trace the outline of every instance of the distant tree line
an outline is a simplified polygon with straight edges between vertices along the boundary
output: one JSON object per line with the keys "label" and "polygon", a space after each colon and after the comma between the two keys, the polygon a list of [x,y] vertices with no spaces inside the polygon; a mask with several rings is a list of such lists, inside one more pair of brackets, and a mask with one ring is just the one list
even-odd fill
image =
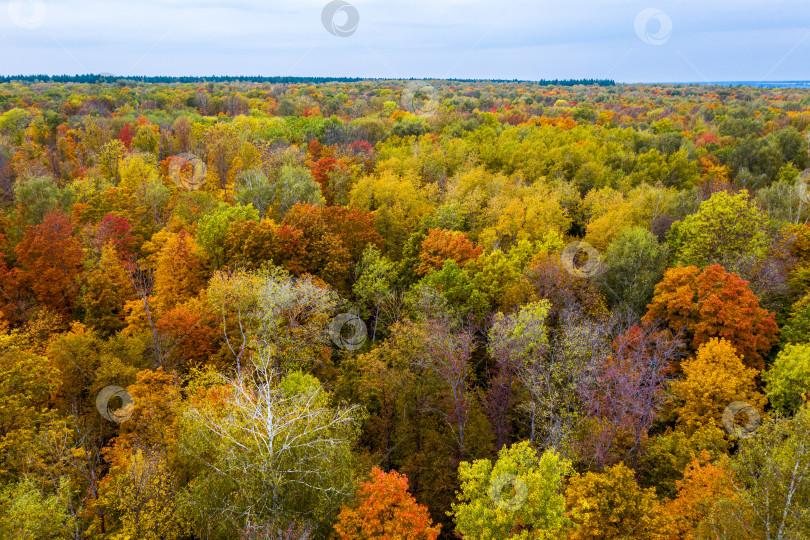
{"label": "distant tree line", "polygon": [[[228,82],[232,81],[245,82],[293,84],[300,83],[355,82],[366,80],[384,80],[373,78],[341,77],[302,77],[280,76],[212,76],[208,77],[198,76],[118,76],[110,74],[56,75],[36,74],[38,75],[16,75],[0,76],[0,82],[46,82],[69,83],[100,83],[122,81],[131,81],[145,83],[183,83]],[[537,83],[541,85],[569,86],[584,85],[615,86],[615,81],[607,79],[555,79],[551,80],[541,79]],[[449,81],[466,82],[477,82],[488,80],[495,82],[524,82],[517,79],[449,79]]]}

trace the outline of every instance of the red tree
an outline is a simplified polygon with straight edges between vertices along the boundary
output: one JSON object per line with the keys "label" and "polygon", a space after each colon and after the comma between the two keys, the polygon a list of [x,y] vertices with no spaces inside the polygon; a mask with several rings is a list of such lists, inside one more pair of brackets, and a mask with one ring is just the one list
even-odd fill
{"label": "red tree", "polygon": [[102,247],[108,243],[112,244],[121,259],[126,259],[130,257],[135,241],[134,237],[130,234],[131,226],[129,221],[125,218],[111,212],[104,216],[96,227],[95,234],[93,241],[94,246],[100,254]]}
{"label": "red tree", "polygon": [[338,162],[334,158],[328,157],[319,159],[311,169],[311,173],[314,180],[319,184],[322,194],[327,200],[327,204],[332,204],[328,197],[329,193],[329,174],[336,169]]}
{"label": "red tree", "polygon": [[25,273],[18,268],[9,268],[5,261],[6,237],[0,232],[0,329],[5,325],[3,320],[15,324],[21,323],[25,317],[29,306],[33,303],[33,299],[25,285]]}
{"label": "red tree", "polygon": [[170,340],[164,353],[171,356],[185,371],[192,367],[197,367],[207,364],[220,345],[220,329],[217,324],[216,318],[210,313],[198,313],[190,311],[186,306],[177,306],[164,314],[157,323],[157,327],[161,334],[169,336]]}
{"label": "red tree", "polygon": [[359,209],[351,209],[341,206],[325,207],[306,203],[293,206],[283,220],[282,226],[293,227],[302,231],[305,237],[315,244],[326,234],[331,234],[339,237],[351,255],[353,262],[359,261],[365,249],[370,243],[382,248],[383,239],[376,229],[373,214]]}
{"label": "red tree", "polygon": [[131,123],[127,123],[119,132],[118,139],[126,146],[127,150],[131,150],[131,144],[134,134],[133,127]]}
{"label": "red tree", "polygon": [[702,271],[694,266],[673,268],[667,271],[662,281],[656,286],[654,297],[643,320],[649,322],[663,320],[672,328],[678,330],[683,329],[691,339],[691,347],[695,350],[714,337],[726,339],[732,344],[748,366],[760,370],[764,369],[764,359],[777,338],[778,330],[773,314],[760,307],[758,298],[748,287],[748,283],[736,274],[729,273],[721,265],[712,265]]}
{"label": "red tree", "polygon": [[278,242],[278,247],[273,262],[295,275],[301,275],[307,271],[307,266],[309,241],[301,230],[291,226],[282,225],[276,231]]}
{"label": "red tree", "polygon": [[36,296],[40,303],[58,312],[65,314],[72,309],[79,288],[83,253],[79,242],[74,236],[75,225],[68,215],[59,210],[46,214],[43,223],[27,230],[22,241],[15,247],[20,262],[24,269],[25,281]]}

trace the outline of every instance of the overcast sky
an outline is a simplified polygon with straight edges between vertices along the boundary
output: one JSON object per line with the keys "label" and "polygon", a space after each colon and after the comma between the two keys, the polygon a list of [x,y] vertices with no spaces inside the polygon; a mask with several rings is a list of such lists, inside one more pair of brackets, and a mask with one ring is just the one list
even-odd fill
{"label": "overcast sky", "polygon": [[385,77],[548,79],[553,78],[611,78],[623,82],[810,80],[810,0],[352,0],[338,4],[317,0],[12,0],[0,12],[0,74],[63,74],[108,72],[117,75],[268,75]]}

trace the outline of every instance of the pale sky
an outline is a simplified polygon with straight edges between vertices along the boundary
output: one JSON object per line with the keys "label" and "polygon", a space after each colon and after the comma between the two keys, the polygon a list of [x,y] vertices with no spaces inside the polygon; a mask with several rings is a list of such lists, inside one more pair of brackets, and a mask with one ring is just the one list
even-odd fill
{"label": "pale sky", "polygon": [[[623,82],[810,80],[810,0],[349,0],[340,5],[318,0],[12,0],[0,12],[0,74],[40,74],[111,73],[117,75],[256,75],[515,79],[610,78]],[[330,29],[323,23],[325,8]]]}

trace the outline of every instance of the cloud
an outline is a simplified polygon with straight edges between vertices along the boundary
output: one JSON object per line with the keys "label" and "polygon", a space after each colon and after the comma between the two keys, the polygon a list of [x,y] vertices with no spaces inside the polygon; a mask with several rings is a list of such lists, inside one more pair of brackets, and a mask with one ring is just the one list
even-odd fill
{"label": "cloud", "polygon": [[[321,23],[321,12],[326,2],[318,0],[229,0],[170,0],[135,2],[88,0],[50,0],[41,26],[31,29],[15,25],[7,10],[0,12],[0,71],[6,74],[41,73],[111,72],[116,74],[179,75],[237,74],[413,77],[540,78],[609,76],[621,81],[672,81],[788,79],[810,79],[806,62],[810,45],[810,4],[804,0],[735,0],[734,5],[716,0],[668,0],[652,2],[636,0],[353,0],[360,17],[359,29],[347,38],[329,34]],[[673,21],[671,34],[662,46],[643,42],[633,28],[637,14],[648,7],[663,11]]]}

